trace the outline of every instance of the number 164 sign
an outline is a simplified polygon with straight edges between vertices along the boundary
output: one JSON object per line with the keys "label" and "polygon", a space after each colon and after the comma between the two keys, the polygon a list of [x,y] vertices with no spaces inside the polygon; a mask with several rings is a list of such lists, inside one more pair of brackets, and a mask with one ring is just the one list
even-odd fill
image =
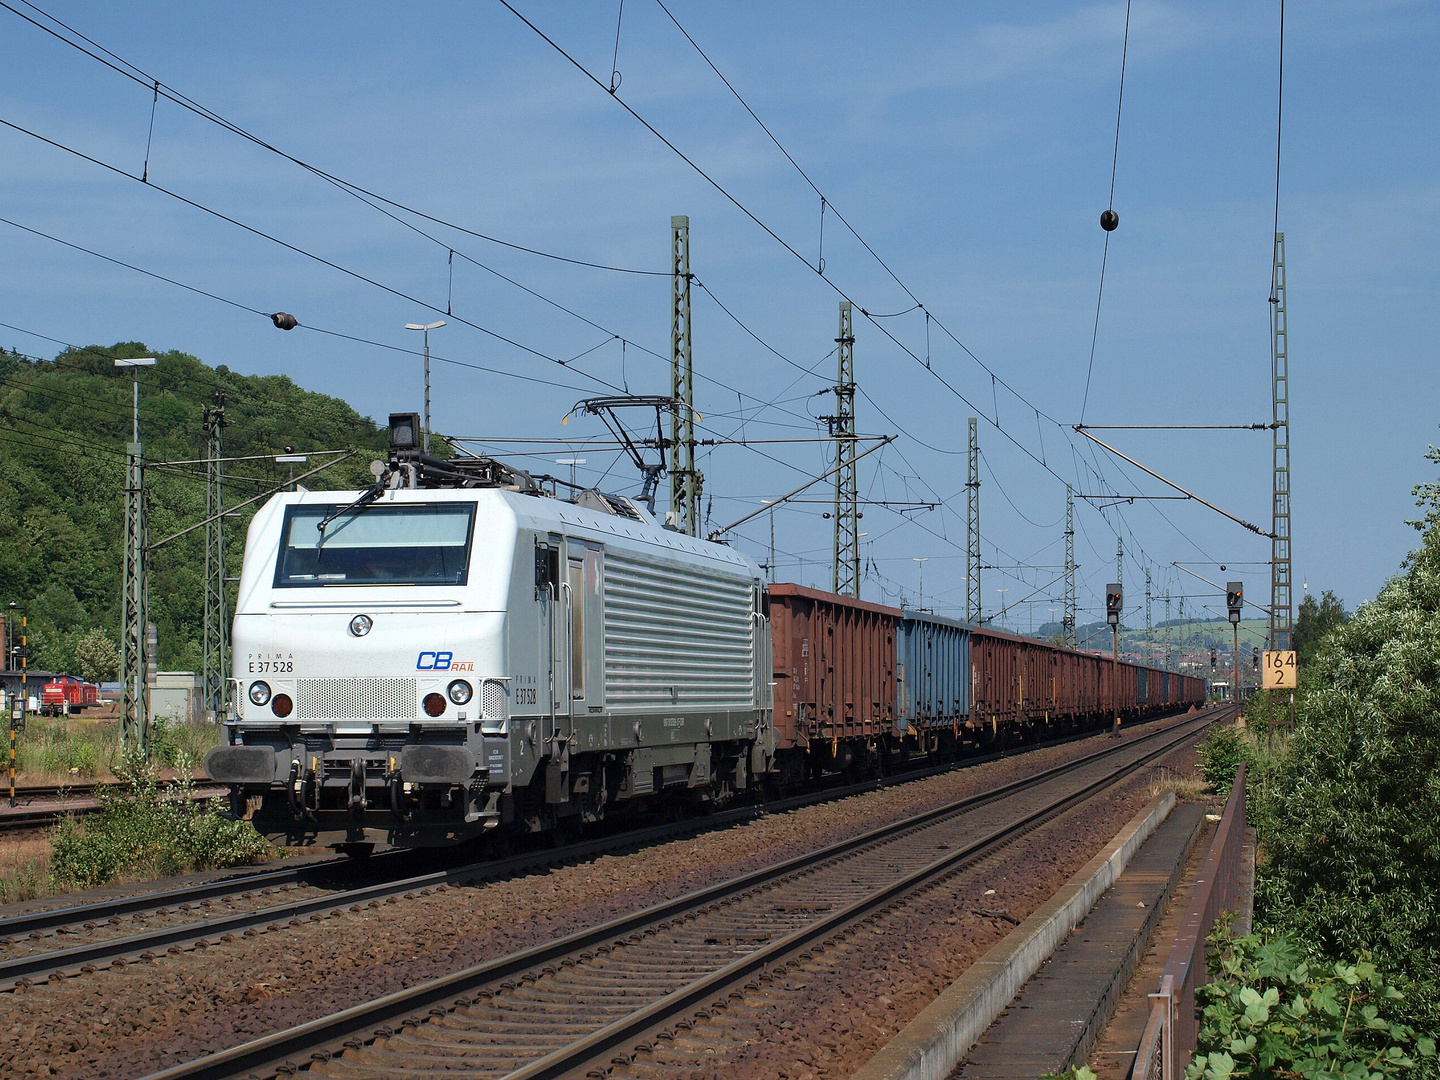
{"label": "number 164 sign", "polygon": [[1297,685],[1297,670],[1296,653],[1292,650],[1284,651],[1267,651],[1263,653],[1263,684],[1265,689],[1295,689]]}

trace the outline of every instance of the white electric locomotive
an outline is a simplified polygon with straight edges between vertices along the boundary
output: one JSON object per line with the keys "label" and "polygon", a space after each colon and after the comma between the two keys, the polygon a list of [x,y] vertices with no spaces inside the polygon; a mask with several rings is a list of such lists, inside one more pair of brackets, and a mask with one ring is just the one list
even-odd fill
{"label": "white electric locomotive", "polygon": [[634,800],[671,797],[722,802],[771,767],[770,638],[758,566],[729,547],[663,529],[641,505],[592,490],[561,501],[526,475],[487,458],[430,459],[413,448],[418,417],[392,416],[392,456],[368,492],[289,492],[273,497],[249,528],[233,632],[232,710],[225,723],[226,743],[207,755],[208,774],[232,787],[234,807],[271,838],[357,849],[454,843],[498,828],[540,831],[596,819]]}

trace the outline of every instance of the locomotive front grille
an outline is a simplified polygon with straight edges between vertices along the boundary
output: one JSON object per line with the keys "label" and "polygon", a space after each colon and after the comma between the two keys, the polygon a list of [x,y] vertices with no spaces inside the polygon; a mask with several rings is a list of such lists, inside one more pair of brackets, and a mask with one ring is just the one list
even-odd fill
{"label": "locomotive front grille", "polygon": [[485,719],[495,719],[499,720],[508,719],[508,697],[504,684],[491,680],[485,680],[482,686],[482,695],[481,700],[482,714]]}
{"label": "locomotive front grille", "polygon": [[418,710],[416,680],[400,678],[386,679],[302,679],[297,682],[295,717],[301,720],[328,719],[398,720],[416,718]]}

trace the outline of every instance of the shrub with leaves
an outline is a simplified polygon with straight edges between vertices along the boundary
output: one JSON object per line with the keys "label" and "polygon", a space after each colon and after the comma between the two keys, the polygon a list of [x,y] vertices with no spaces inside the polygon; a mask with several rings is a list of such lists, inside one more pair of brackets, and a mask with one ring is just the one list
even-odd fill
{"label": "shrub with leaves", "polygon": [[1216,726],[1200,745],[1201,771],[1205,778],[1222,797],[1227,796],[1233,784],[1240,764],[1251,759],[1250,748],[1243,732],[1232,726]]}
{"label": "shrub with leaves", "polygon": [[[130,762],[121,770],[121,786],[101,791],[102,809],[82,823],[72,818],[63,819],[52,834],[51,873],[58,882],[72,888],[93,888],[123,876],[158,877],[259,862],[278,853],[248,822],[232,820],[226,816],[224,800],[217,798],[201,805],[192,799],[193,787],[189,779],[161,788],[152,769]],[[181,761],[182,774],[188,776],[188,762]]]}
{"label": "shrub with leaves", "polygon": [[1440,484],[1416,490],[1430,510],[1422,524],[1424,538],[1399,575],[1326,639],[1310,672],[1284,770],[1257,800],[1263,813],[1256,817],[1265,858],[1257,887],[1257,926],[1283,933],[1317,955],[1340,959],[1368,951],[1382,967],[1406,981],[1402,1011],[1407,1022],[1427,1032],[1440,1031],[1440,824]]}
{"label": "shrub with leaves", "polygon": [[1435,1042],[1394,1018],[1404,994],[1388,982],[1364,953],[1355,963],[1307,961],[1294,943],[1282,935],[1267,939],[1257,935],[1230,940],[1223,925],[1211,937],[1211,981],[1197,990],[1197,1002],[1204,1006],[1195,1056],[1186,1071],[1187,1080],[1217,1080],[1295,1077],[1317,1080],[1383,1080],[1412,1072],[1419,1063],[1434,1066]]}

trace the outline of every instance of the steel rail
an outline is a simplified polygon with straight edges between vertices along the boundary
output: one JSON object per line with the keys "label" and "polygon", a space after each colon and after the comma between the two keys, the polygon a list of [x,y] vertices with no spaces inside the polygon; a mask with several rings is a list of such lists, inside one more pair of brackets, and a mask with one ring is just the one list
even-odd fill
{"label": "steel rail", "polygon": [[[238,1075],[274,1075],[274,1070],[296,1067],[361,1044],[355,1033],[365,1031],[393,1034],[387,1023],[427,1012],[438,1004],[452,1002],[475,989],[631,933],[867,847],[886,842],[948,816],[954,816],[1041,785],[1061,775],[1159,739],[1162,745],[1080,790],[1048,803],[1043,810],[997,832],[1015,834],[1034,828],[1038,819],[1052,815],[1169,751],[1223,714],[1214,710],[1113,745],[1085,757],[755,871],[542,944],[443,976],[327,1016],[153,1074],[146,1080],[219,1080]],[[973,843],[952,851],[926,868],[932,876],[978,855]],[[688,1002],[690,987],[660,1000]],[[976,843],[995,845],[1004,841],[993,832]],[[651,1014],[659,1002],[643,1010],[647,1027],[657,1022]],[[726,971],[740,971],[751,956],[727,965]],[[810,932],[808,927],[780,940],[794,942]],[[841,912],[848,921],[859,916],[852,904]],[[920,883],[908,874],[902,892]],[[761,950],[768,958],[778,942]]]}
{"label": "steel rail", "polygon": [[[94,785],[89,790],[81,791],[71,788],[16,790],[17,800],[24,796],[33,801],[50,801],[52,805],[33,807],[0,808],[0,831],[20,830],[52,824],[68,815],[89,815],[103,808],[97,800]],[[204,801],[223,794],[228,788],[202,785],[190,794],[191,801]],[[52,790],[56,793],[48,796],[40,792]],[[70,799],[85,801],[71,804]]]}
{"label": "steel rail", "polygon": [[525,1067],[507,1074],[504,1080],[552,1080],[577,1071],[622,1044],[636,1042],[677,1015],[693,1009],[722,994],[757,971],[781,963],[815,941],[843,933],[848,927],[932,882],[976,862],[1011,841],[1080,804],[1186,740],[1192,732],[1187,732],[1074,792],[1056,799],[1019,819],[1000,826],[883,887],[779,939]]}
{"label": "steel rail", "polygon": [[[778,813],[929,777],[1021,754],[1040,748],[1067,744],[1096,734],[1091,730],[1058,738],[966,758],[956,762],[915,767],[898,774],[819,790],[758,804],[737,807],[692,820],[633,830],[562,847],[540,854],[524,854],[469,864],[448,873],[471,871],[476,879],[532,870],[623,848],[658,842],[744,822],[766,814]],[[337,859],[305,866],[247,872],[239,869],[225,878],[165,890],[0,918],[0,938],[14,938],[57,928],[110,920],[123,915],[179,906],[260,889],[307,883],[307,878],[345,870],[347,859]],[[444,870],[401,880],[411,882],[401,892],[446,882]],[[204,922],[191,922],[192,940],[233,931],[231,927],[207,929]],[[65,950],[55,950],[56,968],[31,970],[30,975],[65,969],[58,961]],[[380,859],[401,857],[402,852],[375,855],[368,864],[372,867]],[[142,941],[129,951],[138,956],[153,945]],[[336,907],[355,902],[332,892]],[[4,984],[7,968],[0,962],[0,985]],[[85,962],[107,959],[103,954]]]}
{"label": "steel rail", "polygon": [[[398,879],[394,884],[408,891],[447,882],[447,876],[469,872],[476,877],[509,874],[614,851],[618,847],[638,846],[741,823],[766,814],[778,813],[871,791],[1014,755],[1013,749],[940,765],[920,767],[900,774],[833,787],[755,805],[738,807],[691,820],[633,830],[569,845],[543,853],[529,853],[468,864],[457,869]],[[154,892],[0,918],[0,939],[19,937],[46,930],[105,921],[124,915],[184,905],[259,889],[307,883],[307,879],[328,872],[343,872],[350,861],[345,857],[302,866],[247,873],[239,870],[225,878]],[[231,931],[230,926],[207,929],[204,922],[190,922],[197,938]],[[1091,736],[1092,731],[1027,747],[1023,750],[1066,743]],[[402,857],[404,851],[375,855],[368,861],[371,867],[381,859]],[[124,951],[139,953],[153,944],[137,939],[136,947]],[[333,892],[330,897],[338,907],[353,902]],[[7,965],[0,961],[0,986],[6,978]],[[58,958],[71,950],[57,950],[51,955]],[[34,969],[46,973],[51,969]]]}

